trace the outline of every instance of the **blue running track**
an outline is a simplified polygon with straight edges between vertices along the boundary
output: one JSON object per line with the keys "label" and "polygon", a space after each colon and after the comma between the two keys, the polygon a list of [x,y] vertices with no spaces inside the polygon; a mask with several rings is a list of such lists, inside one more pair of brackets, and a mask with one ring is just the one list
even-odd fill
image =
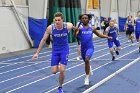
{"label": "blue running track", "polygon": [[[100,38],[96,38],[92,41],[94,42],[95,51],[91,60],[91,63],[93,74],[90,78],[90,85],[85,87],[84,82],[85,75],[84,68],[84,64],[83,60],[78,61],[76,60],[77,50],[77,43],[74,43],[70,44],[70,49],[69,60],[68,65],[66,69],[66,75],[64,84],[63,88],[65,93],[81,93],[88,90],[88,89],[92,89],[90,93],[140,93],[140,62],[139,57],[140,59],[140,54],[138,51],[138,45],[135,40],[135,44],[133,45],[132,46],[130,42],[126,42],[128,41],[124,34],[122,34],[118,36],[122,46],[122,50],[120,50],[120,55],[116,55],[116,61],[111,61],[112,57],[108,50],[107,41],[108,40]],[[11,53],[13,56],[0,59],[0,93],[57,93],[58,81],[58,77],[59,73],[58,73],[54,75],[51,73],[50,61],[51,57],[51,49],[48,49],[44,48],[41,52],[38,60],[32,61],[31,58],[33,56],[34,52],[29,52],[25,54],[16,55],[15,53]],[[130,63],[133,63],[134,61],[135,63],[124,69],[120,72],[101,84],[99,85],[97,84],[101,81],[107,78],[117,71],[124,67]]]}

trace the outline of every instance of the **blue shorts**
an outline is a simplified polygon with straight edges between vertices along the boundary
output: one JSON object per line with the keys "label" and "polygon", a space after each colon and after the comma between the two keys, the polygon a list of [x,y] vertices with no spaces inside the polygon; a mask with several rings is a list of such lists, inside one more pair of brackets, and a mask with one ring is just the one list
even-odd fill
{"label": "blue shorts", "polygon": [[140,35],[140,32],[137,32],[136,30],[135,35],[136,39],[139,39]]}
{"label": "blue shorts", "polygon": [[108,47],[111,48],[113,47],[113,43],[118,47],[122,46],[121,45],[118,39],[116,38],[115,38],[111,40],[108,40]]}
{"label": "blue shorts", "polygon": [[87,56],[91,58],[93,54],[94,50],[94,48],[90,48],[88,49],[82,49],[81,52],[82,59],[85,61],[85,57]]}
{"label": "blue shorts", "polygon": [[68,59],[68,57],[69,53],[67,52],[53,52],[52,55],[51,62],[51,66],[56,66],[60,64],[58,63],[65,65],[67,65]]}

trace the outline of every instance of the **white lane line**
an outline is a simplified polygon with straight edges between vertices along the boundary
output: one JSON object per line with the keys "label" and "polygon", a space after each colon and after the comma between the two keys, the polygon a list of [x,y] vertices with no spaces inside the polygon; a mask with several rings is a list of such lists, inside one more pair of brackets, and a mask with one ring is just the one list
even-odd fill
{"label": "white lane line", "polygon": [[[30,85],[45,79],[51,77],[53,75],[49,75],[51,76],[45,77],[40,79],[29,83],[24,85],[11,90],[5,93],[9,93],[17,90]],[[106,53],[108,54],[103,55],[93,59],[93,60],[104,56],[109,54],[111,53]],[[84,64],[85,63],[81,63],[80,65],[79,63],[79,66]],[[124,47],[123,49],[127,47],[130,47],[128,46]],[[67,72],[68,69],[70,68],[66,69]],[[58,88],[56,86],[56,88],[54,90]],[[111,60],[110,64],[112,62]],[[108,62],[108,64],[109,64],[109,63]],[[76,66],[77,66],[77,65],[76,64]],[[73,68],[73,67],[72,66],[72,68]],[[58,73],[57,72],[57,74],[58,74]],[[85,74],[84,73],[84,75],[85,75]],[[52,91],[53,91],[53,90],[52,89]]]}
{"label": "white lane line", "polygon": [[[13,71],[21,69],[27,67],[35,65],[39,65],[38,64],[43,62],[36,62],[38,63],[34,62],[35,64],[28,65],[14,69],[3,72],[0,73],[0,75],[3,74]],[[108,48],[104,48],[102,49],[101,49],[97,51],[96,51],[93,53],[99,52]],[[76,53],[77,52],[74,52],[72,53],[69,54],[72,55]],[[75,59],[77,58],[73,58],[68,61],[70,61]],[[24,62],[18,62],[18,64],[20,63],[26,63]],[[13,64],[17,64],[17,63],[10,63]],[[46,56],[45,55],[45,57],[46,57]],[[50,60],[49,59],[49,61],[50,61]],[[28,63],[28,62],[27,61],[27,63]],[[30,62],[29,61],[29,63],[30,63]]]}
{"label": "white lane line", "polygon": [[[112,59],[96,59],[93,61],[110,61]],[[136,59],[119,59],[116,61],[131,61]],[[77,62],[80,61],[84,61],[82,60],[77,60],[79,61],[75,60],[69,60],[74,62],[77,61]]]}
{"label": "white lane line", "polygon": [[[13,65],[19,64],[17,63],[12,63],[14,64],[10,64],[5,66],[1,66],[0,69],[6,67]],[[20,59],[21,58],[17,58],[13,59],[5,61],[0,62],[1,63],[7,62]],[[51,50],[49,55],[47,55],[39,57],[39,59],[45,57],[52,55],[51,54]],[[23,58],[30,57],[33,55],[29,55],[30,56],[21,57]],[[31,61],[31,58],[27,60],[24,61],[30,61]],[[70,51],[76,49],[77,47],[73,49],[70,49]],[[45,52],[43,53],[39,53],[42,54],[47,53]],[[21,62],[25,62],[23,61],[21,61]],[[75,46],[77,46],[76,44]]]}
{"label": "white lane line", "polygon": [[[63,85],[65,85],[74,81],[86,75],[84,74],[80,75],[80,76],[73,79],[69,81],[64,83]],[[113,62],[111,61],[98,67],[92,70],[93,71],[95,71]],[[117,61],[120,57],[121,58],[130,54],[136,51],[137,49],[134,50],[124,55],[117,58],[116,59]],[[44,93],[49,93],[57,89],[59,87],[54,87],[54,88]],[[94,60],[94,59],[93,58],[93,60]]]}
{"label": "white lane line", "polygon": [[[0,61],[2,62],[6,62],[18,60],[23,58],[32,57],[33,55],[32,53],[31,55],[25,56],[18,58],[16,58],[8,60]],[[43,54],[47,53],[51,53],[53,51],[51,50],[46,52],[41,52],[40,55]],[[77,44],[75,45],[70,45],[70,48],[73,47],[77,46]],[[98,42],[103,40],[101,39],[97,40]],[[123,36],[119,37],[122,38],[123,38]],[[94,43],[97,44],[99,43]],[[105,42],[104,40],[103,42]],[[77,43],[76,41],[75,43]],[[96,40],[95,39],[95,41],[96,41]],[[13,52],[13,54],[14,54],[14,53]]]}
{"label": "white lane line", "polygon": [[[1,83],[3,83],[10,80],[17,78],[19,76],[15,77],[14,77],[0,82]],[[17,70],[18,69],[18,70],[22,67],[18,68],[14,69],[4,72],[1,73],[1,74],[10,72],[11,71]],[[103,48],[105,49],[101,49],[97,51],[94,52],[99,52],[108,48]],[[29,74],[27,73],[23,74],[21,76]],[[75,52],[73,53],[71,53],[71,55],[77,53]],[[76,58],[72,58],[71,60],[75,59]],[[104,56],[103,54],[101,57]],[[29,73],[30,75],[31,73],[32,72]],[[40,63],[35,63],[38,64]],[[29,66],[31,66],[30,64]],[[109,53],[108,52],[108,54],[109,54]],[[26,66],[25,65],[25,67],[26,67]],[[49,67],[50,67],[50,66],[49,65]],[[45,68],[46,68],[46,67],[45,66]],[[48,68],[48,67],[47,66],[47,68]],[[38,71],[38,70],[37,69],[37,71]],[[33,70],[33,72],[34,72],[34,71]]]}
{"label": "white lane line", "polygon": [[[10,93],[17,90],[27,86],[35,83],[39,81],[43,80],[52,76],[56,75],[57,74],[53,74],[51,75],[50,75],[46,77],[39,79],[33,82],[27,84],[14,89],[7,92],[4,93]],[[83,63],[76,65],[67,69],[68,70],[72,69],[79,66],[85,64]],[[58,71],[57,75],[59,73]]]}
{"label": "white lane line", "polygon": [[88,89],[81,93],[89,93],[95,89],[103,84],[108,81],[112,78],[119,74],[120,73],[127,68],[134,64],[138,62],[140,62],[139,59],[140,61],[140,57],[138,57],[138,58],[126,65],[115,72],[107,77],[103,79]]}
{"label": "white lane line", "polygon": [[[4,74],[12,71],[19,70],[21,68],[23,68],[28,67],[33,65],[34,64],[30,65],[29,65],[22,67],[14,69],[8,71],[2,72],[0,74]],[[24,62],[22,61],[20,62],[16,63],[18,62],[14,63],[13,62],[9,64],[13,65],[12,64],[27,63],[36,63],[36,61],[34,62]],[[102,49],[101,49],[97,51],[96,51],[93,53],[99,52],[103,50],[108,49],[109,48],[104,48]],[[74,61],[72,60],[77,58],[75,58],[73,58],[68,61]],[[76,53],[75,51],[74,53],[70,53],[70,55],[72,55]],[[39,58],[45,57],[50,55],[45,55],[47,56],[42,56]],[[43,63],[41,62],[37,62],[37,64],[36,65],[40,63]],[[49,61],[51,60],[47,60],[45,61]],[[96,46],[95,48],[97,48]],[[28,61],[30,61],[29,59]],[[2,68],[1,66],[0,68]],[[124,41],[124,43],[125,43],[125,42]],[[44,61],[44,60],[43,59],[43,61]],[[4,67],[4,66],[3,65],[3,67]]]}

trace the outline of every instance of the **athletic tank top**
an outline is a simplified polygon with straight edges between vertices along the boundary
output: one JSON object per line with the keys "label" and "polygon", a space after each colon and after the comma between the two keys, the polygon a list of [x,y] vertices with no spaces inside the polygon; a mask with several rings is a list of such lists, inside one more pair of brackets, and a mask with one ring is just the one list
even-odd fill
{"label": "athletic tank top", "polygon": [[119,30],[115,27],[111,28],[109,26],[108,32],[108,36],[113,37],[111,38],[116,39],[117,37],[117,30]]}
{"label": "athletic tank top", "polygon": [[84,48],[93,48],[93,44],[92,40],[93,34],[92,26],[90,24],[88,28],[84,28],[81,24],[80,28],[79,37],[80,35],[81,46],[82,50]]}
{"label": "athletic tank top", "polygon": [[134,26],[131,24],[133,23],[130,19],[130,22],[128,19],[128,30],[134,30]]}
{"label": "athletic tank top", "polygon": [[136,19],[136,30],[134,31],[139,32],[140,32],[140,18],[138,19]]}
{"label": "athletic tank top", "polygon": [[67,24],[65,23],[64,22],[62,30],[57,30],[54,23],[53,25],[52,23],[52,36],[53,42],[52,43],[52,47],[54,51],[67,51],[69,49],[68,44],[68,33]]}

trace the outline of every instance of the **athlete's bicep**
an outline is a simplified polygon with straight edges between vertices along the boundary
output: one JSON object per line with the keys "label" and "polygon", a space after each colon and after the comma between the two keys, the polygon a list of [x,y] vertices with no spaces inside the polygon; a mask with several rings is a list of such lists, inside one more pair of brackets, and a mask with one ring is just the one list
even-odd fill
{"label": "athlete's bicep", "polygon": [[50,26],[52,25],[48,26],[44,34],[43,39],[44,40],[46,40],[52,32],[52,26]]}
{"label": "athlete's bicep", "polygon": [[92,26],[92,30],[94,34],[94,30],[95,32],[96,30],[95,26]]}
{"label": "athlete's bicep", "polygon": [[105,32],[108,32],[109,31],[109,27],[108,26],[105,30]]}
{"label": "athlete's bicep", "polygon": [[97,35],[98,36],[100,36],[100,34],[93,25],[92,27],[93,33]]}

